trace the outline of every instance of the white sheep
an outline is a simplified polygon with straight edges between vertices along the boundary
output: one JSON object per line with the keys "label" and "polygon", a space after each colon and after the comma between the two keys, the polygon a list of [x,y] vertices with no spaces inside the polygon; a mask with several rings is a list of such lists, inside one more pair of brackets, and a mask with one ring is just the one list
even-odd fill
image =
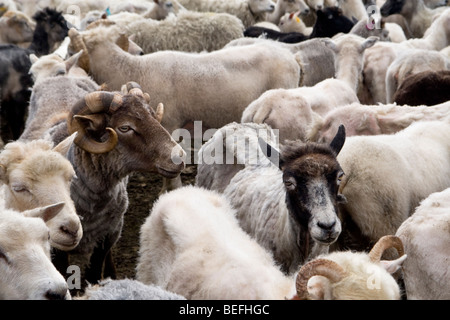
{"label": "white sheep", "polygon": [[448,102],[433,106],[414,106],[390,104],[386,105],[364,105],[357,103],[341,107],[331,111],[322,118],[317,116],[306,135],[306,140],[324,143],[330,143],[340,125],[345,125],[347,136],[366,135],[392,134],[404,129],[416,121],[423,121],[444,120],[450,115],[450,103]]}
{"label": "white sheep", "polygon": [[[138,280],[148,284],[156,285],[190,299],[225,299],[229,300],[240,299],[254,300],[259,299],[270,300],[277,299],[316,298],[345,299],[400,299],[399,288],[392,276],[385,271],[377,255],[357,254],[349,252],[309,263],[299,271],[299,275],[285,276],[274,262],[269,252],[260,246],[239,227],[234,211],[224,196],[216,192],[192,186],[186,186],[163,195],[158,199],[141,228],[139,256],[136,271],[136,276]],[[327,285],[326,280],[321,282],[322,287],[309,289],[304,286],[310,278],[318,275],[328,276],[332,285]],[[398,261],[386,263],[391,267],[397,267],[405,257],[401,257]],[[369,288],[372,276],[377,287]],[[320,291],[327,294],[321,296]]]}
{"label": "white sheep", "polygon": [[225,13],[208,13],[189,11],[182,11],[177,16],[158,21],[149,19],[139,20],[125,25],[120,29],[128,35],[134,35],[134,41],[143,49],[144,53],[150,53],[165,50],[173,50],[191,52],[214,51],[222,48],[230,41],[238,38],[243,37],[244,27],[241,20],[231,14]]}
{"label": "white sheep", "polygon": [[342,11],[344,16],[345,16],[352,20],[354,18],[359,21],[362,20],[368,21],[368,13],[365,6],[364,7],[363,1],[359,0],[337,0],[338,4],[338,6]]}
{"label": "white sheep", "polygon": [[160,287],[153,285],[146,285],[139,281],[133,279],[129,279],[114,280],[110,279],[102,280],[99,284],[93,285],[89,285],[84,291],[83,296],[74,298],[74,300],[187,300],[184,297],[165,290]]}
{"label": "white sheep", "polygon": [[427,198],[423,200],[415,210],[413,215],[403,222],[401,226],[397,229],[396,235],[403,241],[408,258],[403,267],[403,277],[407,299],[434,300],[446,300],[450,299],[450,293],[448,289],[450,285],[449,277],[450,271],[448,260],[450,256],[450,234],[449,230],[450,216],[450,187],[442,191],[430,194]]}
{"label": "white sheep", "polygon": [[28,142],[16,141],[6,144],[0,155],[0,196],[6,208],[22,211],[57,203],[63,203],[61,211],[53,219],[46,221],[50,231],[50,244],[55,248],[66,251],[73,249],[78,245],[83,235],[81,223],[70,195],[70,185],[75,173],[71,163],[63,156],[71,145],[74,137],[70,137],[53,148],[51,143],[43,140],[36,140]]}
{"label": "white sheep", "polygon": [[[335,158],[345,140],[345,130],[341,127],[332,143],[328,145],[307,144],[297,141],[284,146],[281,155],[273,148],[274,134],[268,126],[251,123],[242,124],[232,123],[217,131],[209,141],[205,143],[199,151],[199,159],[204,159],[213,154],[226,157],[220,165],[210,161],[199,162],[196,180],[196,186],[222,191],[237,212],[237,217],[242,228],[253,237],[265,248],[273,252],[273,256],[284,272],[291,274],[297,270],[300,264],[310,258],[327,251],[329,245],[335,241],[341,230],[340,222],[336,215],[336,203],[344,200],[337,192],[341,174],[340,167]],[[260,142],[263,153],[268,155],[268,160],[259,152],[258,137],[268,142]]]}
{"label": "white sheep", "polygon": [[305,24],[298,16],[295,12],[291,13],[287,13],[281,17],[278,26],[281,32],[287,33],[290,32],[298,32],[308,36],[310,35],[313,29],[313,27],[307,27]]}
{"label": "white sheep", "polygon": [[279,24],[281,18],[286,14],[297,12],[301,13],[308,14],[310,10],[309,6],[306,4],[304,0],[280,0],[276,2],[274,11],[267,14],[266,20],[273,23],[277,25]]}
{"label": "white sheep", "polygon": [[[50,245],[48,239],[49,230],[42,218],[26,217],[21,212],[5,209],[0,209],[0,300],[40,300],[71,299],[68,286],[63,277],[56,269],[50,259]],[[51,206],[47,208],[37,208],[26,213],[32,216],[42,216],[49,220],[59,212]]]}
{"label": "white sheep", "polygon": [[[382,236],[388,234],[394,234],[403,222],[413,213],[416,206],[431,193],[441,191],[450,186],[450,123],[448,119],[440,121],[419,121],[394,134],[367,136],[358,136],[348,137],[344,146],[338,156],[338,160],[345,174],[340,185],[340,191],[347,199],[347,203],[339,205],[339,210],[344,225],[352,222],[355,226],[354,230],[342,228],[351,235],[361,235],[371,242],[375,242]],[[357,243],[350,243],[348,247],[364,245],[362,240]],[[345,243],[346,236],[339,238]]]}
{"label": "white sheep", "polygon": [[301,87],[293,89],[276,89],[268,90],[246,108],[242,115],[241,122],[266,123],[274,129],[279,129],[280,141],[299,139],[305,141],[306,134],[317,115],[324,115],[335,108],[359,101],[357,95],[360,80],[364,51],[379,40],[375,36],[365,39],[355,35],[344,35],[334,40],[323,40],[336,54],[335,68],[336,72],[336,79],[326,79],[312,87]]}
{"label": "white sheep", "polygon": [[266,14],[274,11],[276,4],[270,0],[229,0],[225,1],[219,0],[179,0],[178,2],[188,10],[206,12],[228,13],[234,15],[241,19],[246,29],[258,22],[266,20]]}
{"label": "white sheep", "polygon": [[387,69],[385,81],[386,85],[386,99],[387,103],[392,103],[395,93],[405,79],[406,77],[426,71],[431,71],[450,70],[450,59],[439,52],[419,49],[411,49],[400,53]]}

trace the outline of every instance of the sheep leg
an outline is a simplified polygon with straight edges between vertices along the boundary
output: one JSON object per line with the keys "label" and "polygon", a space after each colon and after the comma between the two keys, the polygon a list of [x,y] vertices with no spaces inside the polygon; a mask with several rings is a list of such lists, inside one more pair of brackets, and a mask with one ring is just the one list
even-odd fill
{"label": "sheep leg", "polygon": [[105,267],[105,272],[104,277],[108,276],[112,278],[116,278],[115,267],[111,267],[111,263],[113,264],[111,249],[115,241],[111,241],[111,237],[107,236],[105,239],[96,246],[90,258],[89,265],[86,269],[85,274],[85,278],[90,284],[95,284],[102,279],[102,273],[104,265],[108,264],[108,267]]}

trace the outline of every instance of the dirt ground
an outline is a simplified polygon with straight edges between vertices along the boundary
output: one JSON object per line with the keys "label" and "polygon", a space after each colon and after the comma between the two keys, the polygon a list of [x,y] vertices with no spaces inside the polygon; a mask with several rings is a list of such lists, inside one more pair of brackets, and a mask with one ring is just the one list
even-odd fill
{"label": "dirt ground", "polygon": [[[117,270],[117,279],[135,278],[135,269],[137,261],[137,253],[139,249],[139,231],[141,226],[149,214],[153,204],[157,199],[162,186],[162,177],[156,174],[140,173],[133,173],[130,177],[128,185],[129,207],[125,215],[124,224],[121,237],[116,245],[113,249],[113,255]],[[194,184],[197,171],[195,165],[188,165],[181,175],[183,185]]]}

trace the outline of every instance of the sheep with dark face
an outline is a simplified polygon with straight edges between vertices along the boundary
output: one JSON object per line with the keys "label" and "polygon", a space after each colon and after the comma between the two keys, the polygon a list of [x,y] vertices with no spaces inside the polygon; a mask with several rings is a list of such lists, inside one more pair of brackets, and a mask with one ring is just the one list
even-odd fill
{"label": "sheep with dark face", "polygon": [[[96,91],[87,93],[73,105],[69,104],[62,104],[63,110],[54,110],[53,116],[60,119],[65,111],[67,121],[51,124],[47,119],[53,117],[46,107],[45,100],[41,100],[42,104],[35,106],[34,120],[48,126],[46,130],[40,131],[51,138],[55,143],[69,134],[78,133],[66,156],[73,165],[77,177],[71,185],[71,195],[77,212],[82,218],[83,236],[78,246],[68,253],[85,260],[90,258],[90,264],[85,271],[85,277],[92,285],[101,278],[104,260],[108,258],[103,277],[116,277],[110,250],[120,236],[125,212],[128,206],[128,198],[126,188],[129,174],[135,171],[156,172],[165,177],[172,178],[176,177],[184,167],[185,153],[160,124],[163,113],[163,104],[158,105],[156,112],[149,106],[149,95],[144,93],[136,83],[128,83],[122,93],[116,92]],[[67,268],[67,258],[63,252],[59,252],[56,256],[60,270]],[[58,81],[58,78],[50,78],[46,81]],[[39,86],[45,85],[43,80]]]}
{"label": "sheep with dark face", "polygon": [[[336,157],[345,141],[345,130],[342,126],[329,146],[312,143],[305,144],[299,141],[284,145],[281,155],[265,141],[260,139],[261,149],[273,163],[264,158],[256,164],[241,162],[245,165],[213,165],[199,164],[196,184],[201,187],[223,189],[223,192],[237,212],[237,217],[242,228],[257,240],[259,244],[272,252],[275,259],[285,273],[293,273],[308,259],[327,252],[329,247],[338,237],[341,231],[341,225],[337,215],[337,203],[346,201],[338,192],[338,186],[343,174]],[[199,151],[199,159],[203,159],[205,155],[211,152],[211,148],[221,147],[225,149],[227,154],[239,154],[234,140],[249,139],[249,150],[256,150],[259,130],[269,128],[264,125],[235,123],[224,127],[215,134]],[[211,180],[221,181],[221,185],[213,184]],[[272,132],[269,136],[274,137]]]}

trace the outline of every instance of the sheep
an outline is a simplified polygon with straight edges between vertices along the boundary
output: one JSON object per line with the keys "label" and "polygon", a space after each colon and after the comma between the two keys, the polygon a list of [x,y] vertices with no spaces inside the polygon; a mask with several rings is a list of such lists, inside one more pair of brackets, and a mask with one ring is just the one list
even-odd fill
{"label": "sheep", "polygon": [[376,28],[370,29],[367,28],[367,21],[363,20],[360,20],[360,21],[356,23],[350,31],[351,32],[348,33],[357,35],[364,38],[368,38],[370,36],[374,36],[378,37],[381,41],[391,41],[390,36],[389,37],[390,33],[386,28],[385,29],[386,25],[383,21],[380,23],[380,28]]}
{"label": "sheep", "polygon": [[151,53],[164,50],[173,50],[191,52],[213,51],[223,48],[229,41],[239,38],[243,36],[244,27],[241,20],[231,14],[225,13],[214,13],[216,14],[188,11],[182,11],[175,17],[159,21],[147,19],[134,22],[126,25],[123,30],[128,35],[134,35],[134,41],[142,48],[144,53]]}
{"label": "sheep", "polygon": [[[56,270],[50,259],[50,246],[48,240],[48,234],[49,230],[42,218],[26,217],[21,213],[16,211],[0,208],[0,300],[42,300],[71,299],[68,286],[61,274]],[[50,219],[59,212],[52,207],[46,208],[37,208],[27,213],[32,216],[36,215],[48,217]]]}
{"label": "sheep", "polygon": [[412,106],[423,105],[429,106],[445,102],[450,100],[450,95],[448,90],[450,82],[450,70],[443,70],[439,71],[425,71],[405,78],[393,97],[393,101],[399,104],[407,104]]}
{"label": "sheep", "polygon": [[316,118],[306,135],[306,140],[321,143],[327,143],[331,142],[335,132],[341,124],[345,126],[347,136],[366,135],[392,134],[404,129],[416,121],[422,121],[443,120],[449,115],[450,109],[450,103],[446,103],[430,106],[423,106],[412,107],[408,105],[399,105],[395,104],[383,105],[363,105],[358,103],[354,103],[349,105],[340,107],[327,113],[323,118]]}
{"label": "sheep", "polygon": [[[392,103],[394,95],[401,84],[402,84],[406,77],[425,71],[431,71],[450,70],[450,59],[449,59],[439,52],[420,49],[413,49],[411,50],[407,50],[399,54],[395,60],[391,64],[387,70],[385,79],[386,87],[386,99],[387,103]],[[423,103],[410,104],[406,101],[398,103],[400,104],[419,105]],[[426,96],[430,96],[431,99],[438,99],[431,93],[427,93]],[[436,105],[437,104],[445,101],[438,101],[434,100]],[[435,84],[434,83],[428,88],[432,88]],[[420,86],[416,88],[421,88]]]}
{"label": "sheep", "polygon": [[359,21],[362,20],[368,21],[368,13],[366,9],[366,8],[361,0],[337,0],[339,8],[343,11],[344,16],[345,16],[350,19],[354,18]]}
{"label": "sheep", "polygon": [[405,285],[406,295],[408,299],[421,300],[446,300],[450,299],[450,294],[448,290],[450,284],[448,275],[449,271],[448,257],[450,256],[449,247],[450,242],[448,229],[450,218],[450,187],[442,191],[430,194],[427,198],[423,200],[415,210],[413,215],[403,222],[397,230],[396,235],[401,239],[404,244],[408,258],[403,265],[403,278]]}
{"label": "sheep", "polygon": [[83,234],[80,219],[76,212],[74,204],[70,196],[70,184],[75,174],[74,170],[71,164],[63,155],[71,145],[73,137],[69,137],[53,148],[49,142],[42,140],[27,142],[17,141],[6,144],[0,155],[0,193],[4,207],[15,210],[22,211],[57,203],[63,203],[63,207],[55,217],[47,222],[50,232],[50,244],[55,248],[65,251],[71,250],[77,246]]}
{"label": "sheep", "polygon": [[276,4],[270,0],[230,0],[226,1],[218,0],[179,0],[178,2],[184,7],[189,10],[195,11],[206,12],[228,13],[237,16],[243,23],[245,28],[246,28],[259,22],[266,20],[266,14],[273,12],[275,9]]}
{"label": "sheep", "polygon": [[[324,298],[319,292],[327,292],[326,298],[337,299],[396,299],[400,298],[398,286],[392,276],[386,272],[379,259],[379,250],[386,248],[380,244],[370,255],[350,252],[335,255],[329,261],[326,256],[322,259],[312,261],[292,275],[284,275],[278,268],[269,252],[262,247],[239,227],[234,211],[225,197],[217,192],[193,186],[186,186],[161,196],[155,204],[140,230],[140,245],[136,276],[139,281],[151,285],[156,285],[192,300],[207,299],[233,300],[237,299],[256,300]],[[306,289],[304,283],[317,274],[328,276],[333,282],[332,286],[324,283],[323,287],[312,290]],[[375,274],[378,290],[369,289],[367,285]],[[405,257],[385,263],[394,270]],[[352,289],[340,289],[348,286]]]}
{"label": "sheep", "polygon": [[322,9],[330,7],[337,7],[338,5],[338,1],[336,0],[307,0],[306,2],[310,8],[316,11],[322,10]]}
{"label": "sheep", "polygon": [[[207,161],[199,163],[196,181],[196,186],[222,191],[237,212],[237,217],[242,228],[256,239],[260,245],[272,252],[275,260],[286,274],[290,274],[296,271],[300,264],[310,258],[327,251],[329,245],[335,241],[341,231],[341,227],[335,211],[336,202],[344,201],[336,191],[341,175],[340,167],[335,158],[345,140],[345,131],[342,127],[338,132],[334,141],[329,145],[304,144],[299,142],[288,144],[280,156],[276,150],[270,147],[275,135],[268,126],[249,123],[232,123],[222,128],[214,134],[212,138],[202,146],[198,153],[200,160],[222,148],[228,154],[242,157],[248,153],[258,151],[257,137],[266,134],[270,143],[261,142],[261,149],[269,159],[261,155],[255,160],[247,161],[237,160],[237,164],[221,165],[210,165]],[[316,197],[320,197],[320,203],[312,200]],[[327,182],[323,180],[325,175],[331,179]],[[246,154],[239,155],[243,147]],[[264,183],[258,183],[260,178],[264,179]],[[245,148],[249,140],[249,151]],[[233,142],[237,138],[237,145]]]}
{"label": "sheep", "polygon": [[[36,128],[55,143],[69,134],[77,133],[73,143],[66,155],[74,169],[77,177],[71,184],[71,195],[77,212],[82,218],[83,236],[77,247],[70,251],[60,253],[60,260],[66,255],[81,259],[81,266],[89,258],[90,264],[85,270],[85,279],[92,284],[100,280],[104,263],[106,258],[104,277],[115,278],[115,271],[110,250],[120,236],[125,212],[128,206],[128,198],[126,188],[129,174],[135,171],[154,172],[168,178],[176,178],[185,166],[185,153],[161,125],[164,108],[160,103],[155,112],[149,105],[149,95],[143,93],[139,85],[133,82],[127,83],[121,92],[99,91],[88,91],[75,103],[66,104],[62,103],[68,94],[64,94],[64,90],[71,90],[66,86],[59,88],[60,79],[53,77],[39,83],[41,91],[36,93],[36,104],[32,122],[41,124]],[[61,93],[59,97],[52,96],[52,103],[47,104],[45,94],[50,91]],[[75,81],[67,76],[67,81]]]}
{"label": "sheep", "polygon": [[403,222],[413,213],[416,206],[431,193],[444,190],[450,186],[450,124],[448,120],[438,121],[417,121],[401,131],[389,135],[357,136],[349,137],[337,158],[345,174],[342,180],[339,191],[346,197],[348,203],[339,205],[339,210],[343,225],[342,237],[337,241],[340,246],[361,248],[366,243],[376,242],[381,236],[388,234],[394,234]]}
{"label": "sheep", "polygon": [[152,285],[146,285],[136,280],[130,279],[123,279],[117,280],[107,279],[102,281],[96,285],[89,285],[85,290],[81,297],[75,297],[74,300],[186,300],[186,298],[168,291],[164,290],[160,287]]}
{"label": "sheep", "polygon": [[405,17],[406,20],[412,33],[413,37],[417,38],[421,38],[424,36],[425,32],[430,26],[437,16],[447,9],[447,7],[440,7],[435,9],[431,9],[426,6],[422,0],[408,0],[410,1],[401,0],[399,1],[387,0],[380,10],[382,16],[388,16],[392,14],[400,14]]}
{"label": "sheep", "polygon": [[305,141],[307,131],[309,126],[318,115],[323,115],[337,107],[359,101],[357,95],[363,59],[364,50],[374,44],[379,38],[373,37],[366,39],[353,35],[345,35],[333,40],[323,40],[337,55],[335,63],[336,79],[326,79],[311,87],[301,87],[293,89],[276,89],[268,90],[246,108],[242,115],[241,122],[265,123],[279,130],[280,141],[299,139]]}
{"label": "sheep", "polygon": [[33,38],[33,35],[35,24],[29,17],[20,12],[13,11],[9,11],[0,17],[0,44],[15,44],[19,45],[25,43],[31,42]]}
{"label": "sheep", "polygon": [[441,14],[432,24],[422,39],[410,39],[401,43],[389,43],[385,42],[379,43],[366,51],[363,71],[365,82],[364,88],[367,92],[366,96],[358,95],[361,102],[365,104],[386,103],[386,89],[385,82],[387,69],[399,54],[408,49],[421,49],[439,51],[443,49],[450,44],[450,30],[447,26],[450,20],[450,8]]}
{"label": "sheep", "polygon": [[307,27],[303,21],[299,18],[297,14],[293,12],[294,13],[287,13],[283,16],[280,19],[278,26],[280,30],[280,32],[298,32],[304,34],[305,36],[309,36],[312,32],[313,27]]}
{"label": "sheep", "polygon": [[54,76],[67,75],[72,76],[76,75],[81,76],[87,76],[87,73],[81,68],[77,66],[78,60],[82,53],[81,51],[66,60],[62,59],[58,54],[53,53],[48,55],[42,56],[39,58],[33,54],[30,55],[30,60],[32,63],[29,73],[31,74],[34,84],[35,85],[43,79]]}
{"label": "sheep", "polygon": [[267,14],[266,20],[275,24],[278,25],[282,16],[286,14],[297,12],[297,11],[306,14],[308,14],[310,10],[309,6],[305,2],[304,0],[281,0],[276,2],[275,7],[273,12]]}

